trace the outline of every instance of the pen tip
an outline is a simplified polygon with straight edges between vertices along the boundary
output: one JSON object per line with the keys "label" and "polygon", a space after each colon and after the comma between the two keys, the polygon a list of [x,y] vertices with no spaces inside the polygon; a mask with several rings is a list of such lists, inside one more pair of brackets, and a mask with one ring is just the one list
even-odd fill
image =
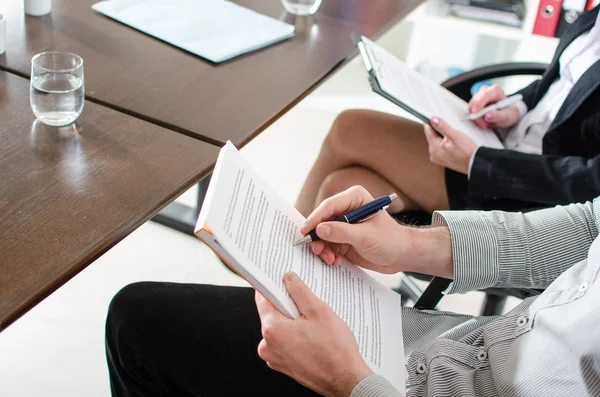
{"label": "pen tip", "polygon": [[308,243],[312,241],[312,239],[310,235],[306,235],[294,243],[294,246],[302,245]]}

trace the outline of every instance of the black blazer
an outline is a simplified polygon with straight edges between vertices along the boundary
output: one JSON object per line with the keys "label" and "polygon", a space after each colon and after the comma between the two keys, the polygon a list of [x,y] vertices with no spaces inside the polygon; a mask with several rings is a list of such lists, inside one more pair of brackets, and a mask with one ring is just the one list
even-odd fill
{"label": "black blazer", "polygon": [[[485,147],[479,148],[474,159],[468,184],[469,195],[474,198],[510,199],[547,205],[558,205],[591,200],[600,196],[600,60],[585,72],[574,86],[561,107],[543,140],[542,155],[527,154],[509,150],[493,149]],[[580,16],[560,41],[552,62],[542,77],[520,91],[528,108],[533,109],[548,90],[550,86],[559,76],[559,65],[558,60],[563,51],[575,38],[591,29],[595,22],[600,6]]]}

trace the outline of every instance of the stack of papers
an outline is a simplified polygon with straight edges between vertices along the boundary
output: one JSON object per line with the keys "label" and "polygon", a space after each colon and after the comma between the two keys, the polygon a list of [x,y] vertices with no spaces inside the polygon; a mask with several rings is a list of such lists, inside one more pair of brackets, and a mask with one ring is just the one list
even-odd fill
{"label": "stack of papers", "polygon": [[222,62],[243,54],[262,48],[294,36],[294,26],[285,23],[225,0],[109,0],[97,3],[92,6],[94,10],[118,21],[189,52],[216,63]]}

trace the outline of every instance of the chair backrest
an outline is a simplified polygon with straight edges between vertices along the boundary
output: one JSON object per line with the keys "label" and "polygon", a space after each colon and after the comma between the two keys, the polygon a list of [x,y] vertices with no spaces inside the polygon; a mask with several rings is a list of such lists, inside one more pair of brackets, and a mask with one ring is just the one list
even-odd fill
{"label": "chair backrest", "polygon": [[474,69],[456,76],[445,81],[441,85],[446,88],[465,101],[469,101],[472,95],[471,88],[477,83],[491,79],[505,77],[527,75],[533,75],[540,76],[544,74],[549,64],[530,62],[513,62],[486,66]]}

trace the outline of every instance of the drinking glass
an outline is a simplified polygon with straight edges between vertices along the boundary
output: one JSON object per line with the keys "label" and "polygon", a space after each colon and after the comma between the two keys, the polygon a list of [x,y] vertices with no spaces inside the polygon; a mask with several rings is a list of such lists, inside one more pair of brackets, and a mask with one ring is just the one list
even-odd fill
{"label": "drinking glass", "polygon": [[302,16],[311,15],[315,13],[318,9],[321,4],[322,0],[282,0],[282,3],[287,12],[293,14]]}
{"label": "drinking glass", "polygon": [[45,52],[35,55],[32,59],[32,65],[30,89],[30,101],[33,112],[39,121],[47,125],[54,126],[63,126],[73,123],[80,115],[84,106],[84,71],[82,58],[76,54],[56,52]]}
{"label": "drinking glass", "polygon": [[6,19],[1,13],[0,15],[0,55],[4,53],[6,49],[7,32],[6,29]]}
{"label": "drinking glass", "polygon": [[42,16],[46,15],[50,13],[52,9],[52,0],[24,0],[24,10],[25,14],[33,16]]}

